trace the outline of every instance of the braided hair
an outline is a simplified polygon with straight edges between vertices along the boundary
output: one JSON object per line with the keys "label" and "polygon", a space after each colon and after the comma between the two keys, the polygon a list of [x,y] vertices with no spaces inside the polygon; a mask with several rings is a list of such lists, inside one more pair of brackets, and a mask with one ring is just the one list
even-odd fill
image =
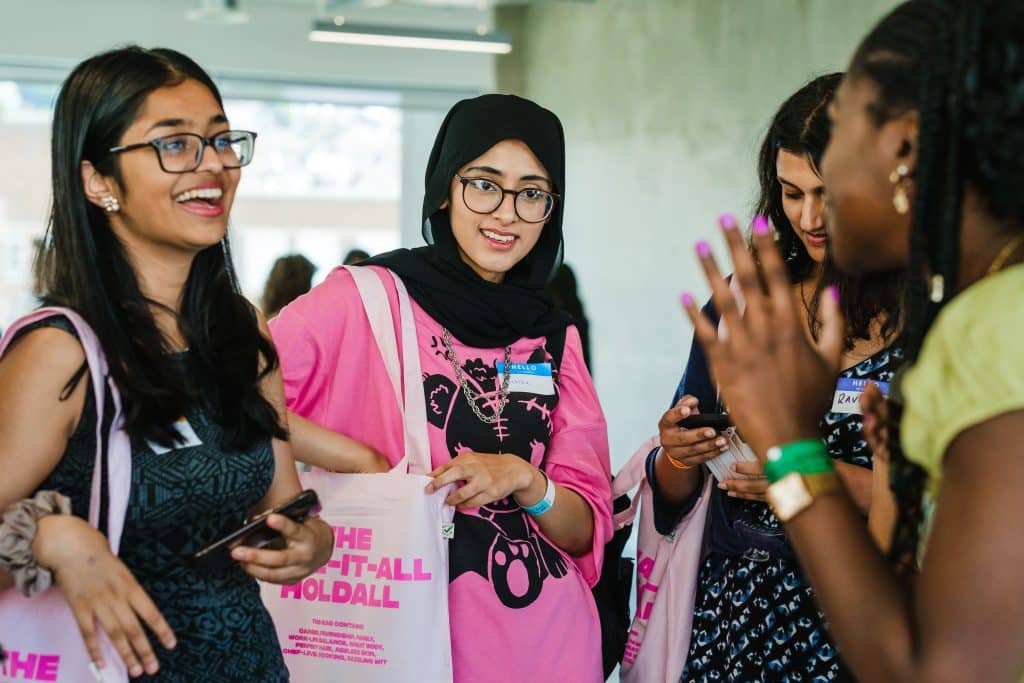
{"label": "braided hair", "polygon": [[[919,113],[918,158],[914,179],[916,191],[911,217],[909,261],[904,303],[907,319],[905,355],[909,362],[917,357],[930,326],[957,283],[962,200],[966,186],[977,192],[988,211],[996,218],[1018,226],[1024,224],[1024,167],[1019,160],[1024,150],[1024,4],[1016,0],[913,0],[897,7],[866,37],[851,60],[850,78],[866,77],[877,87],[878,99],[867,110],[878,125],[913,109]],[[891,547],[891,560],[901,573],[913,568],[923,520],[923,494],[928,477],[922,468],[908,461],[901,449],[897,429],[890,429],[891,485],[899,510]]]}
{"label": "braided hair", "polygon": [[[777,167],[778,154],[781,150],[806,159],[815,173],[819,175],[820,162],[828,143],[831,128],[827,110],[844,75],[837,72],[817,77],[800,88],[781,105],[769,126],[758,155],[759,194],[754,214],[767,216],[776,229],[778,247],[783,254],[790,281],[795,284],[807,280],[819,266],[811,257],[785,212]],[[844,344],[846,350],[852,349],[857,341],[871,339],[874,322],[881,318],[881,336],[887,342],[894,338],[901,327],[901,311],[902,273],[864,275],[844,273],[837,268],[830,257],[826,257],[810,300],[803,301],[812,337],[816,340],[822,323],[817,315],[821,295],[830,286],[836,286],[840,294],[840,305],[846,325]]]}

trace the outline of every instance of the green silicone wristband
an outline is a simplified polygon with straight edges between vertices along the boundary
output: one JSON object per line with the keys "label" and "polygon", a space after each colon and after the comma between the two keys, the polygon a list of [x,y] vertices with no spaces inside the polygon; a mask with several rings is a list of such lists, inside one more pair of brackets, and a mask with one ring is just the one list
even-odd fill
{"label": "green silicone wristband", "polygon": [[770,448],[767,452],[767,460],[764,466],[765,475],[770,483],[774,483],[789,474],[794,472],[807,475],[825,473],[834,471],[834,464],[823,441],[819,439],[808,439]]}

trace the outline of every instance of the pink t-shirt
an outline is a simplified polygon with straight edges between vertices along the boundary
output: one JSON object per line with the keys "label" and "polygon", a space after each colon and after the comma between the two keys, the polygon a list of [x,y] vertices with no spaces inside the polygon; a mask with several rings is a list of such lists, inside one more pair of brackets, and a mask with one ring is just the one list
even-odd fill
{"label": "pink t-shirt", "polygon": [[[526,387],[540,392],[513,391],[498,425],[485,424],[474,415],[453,373],[441,337],[442,327],[413,301],[426,403],[432,465],[437,467],[464,451],[517,454],[543,470],[551,480],[580,494],[591,505],[595,524],[592,550],[581,557],[570,557],[545,537],[535,522],[510,499],[455,514],[455,536],[450,545],[450,613],[455,681],[461,683],[546,680],[589,683],[602,680],[600,625],[589,589],[599,577],[604,545],[612,535],[610,472],[606,424],[590,375],[584,363],[578,331],[569,326],[560,363],[553,363],[544,338],[517,340],[512,346],[512,363],[552,363],[553,391],[539,384]],[[348,271],[339,267],[318,286],[285,308],[269,323],[280,358],[289,410],[373,447],[395,464],[402,455],[403,429],[393,392],[354,283]],[[453,348],[465,378],[481,396],[482,412],[491,415],[501,379],[494,364],[504,361],[504,349],[469,348],[453,338]],[[393,318],[397,320],[397,293],[386,277]]]}

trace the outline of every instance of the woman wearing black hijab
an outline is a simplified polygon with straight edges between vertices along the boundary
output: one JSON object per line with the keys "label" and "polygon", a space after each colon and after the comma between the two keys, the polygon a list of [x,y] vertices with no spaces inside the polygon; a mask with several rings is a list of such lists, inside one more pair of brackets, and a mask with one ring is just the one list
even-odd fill
{"label": "woman wearing black hijab", "polygon": [[[600,627],[589,589],[599,576],[603,547],[612,534],[607,427],[582,354],[579,334],[543,291],[561,261],[564,182],[564,137],[557,116],[529,101],[508,95],[487,95],[456,103],[442,125],[428,163],[423,213],[426,247],[390,252],[360,265],[388,269],[403,281],[412,298],[425,391],[434,488],[459,483],[447,501],[457,507],[455,533],[450,548],[450,611],[455,681],[601,681]],[[296,457],[330,469],[374,469],[375,452],[394,465],[404,450],[401,418],[351,275],[339,268],[311,292],[284,309],[271,326],[284,373],[289,409],[306,420],[291,421]]]}

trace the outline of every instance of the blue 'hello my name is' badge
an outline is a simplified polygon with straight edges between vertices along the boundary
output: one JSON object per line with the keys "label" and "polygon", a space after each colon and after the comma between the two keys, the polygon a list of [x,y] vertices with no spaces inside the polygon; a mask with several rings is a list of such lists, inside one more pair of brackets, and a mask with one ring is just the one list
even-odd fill
{"label": "blue 'hello my name is' badge", "polygon": [[[540,395],[554,395],[554,389],[551,363],[511,363],[510,368],[509,392],[529,393]],[[503,379],[505,368],[505,362],[498,361],[496,365],[499,383]]]}
{"label": "blue 'hello my name is' badge", "polygon": [[868,384],[876,384],[886,398],[889,394],[889,383],[880,381],[852,378],[839,378],[832,406],[830,412],[841,414],[862,414],[860,403],[860,398]]}

